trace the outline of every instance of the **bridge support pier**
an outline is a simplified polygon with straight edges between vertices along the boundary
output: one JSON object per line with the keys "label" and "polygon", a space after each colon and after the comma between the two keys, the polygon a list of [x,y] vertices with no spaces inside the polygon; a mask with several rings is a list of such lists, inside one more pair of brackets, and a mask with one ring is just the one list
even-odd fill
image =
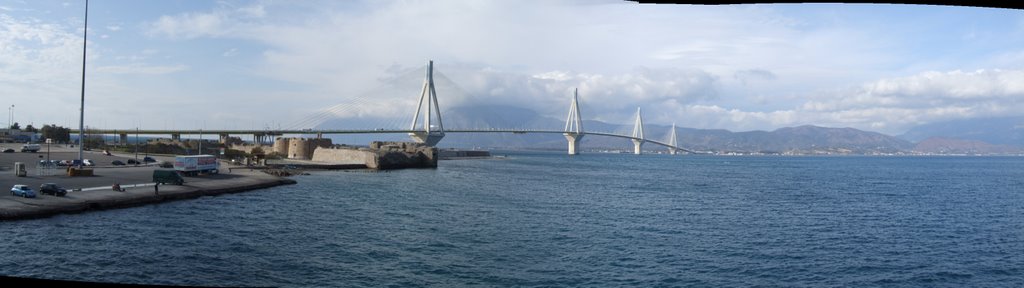
{"label": "bridge support pier", "polygon": [[634,154],[639,155],[641,155],[642,144],[646,141],[635,139],[631,139],[634,145]]}
{"label": "bridge support pier", "polygon": [[117,136],[119,136],[119,141],[118,143],[123,145],[128,143],[128,137],[127,133],[121,133]]}
{"label": "bridge support pier", "polygon": [[579,133],[563,133],[568,142],[568,155],[579,155],[579,144],[584,135],[585,134]]}
{"label": "bridge support pier", "polygon": [[438,131],[430,132],[426,132],[418,131],[416,132],[412,132],[408,134],[415,142],[422,143],[432,147],[435,147],[438,142],[442,140],[445,135],[443,132],[436,132]]}
{"label": "bridge support pier", "polygon": [[669,154],[672,155],[677,155],[678,153],[678,149],[673,148],[669,148]]}
{"label": "bridge support pier", "polygon": [[227,143],[228,138],[230,137],[228,133],[227,135],[226,133],[224,134],[219,134],[219,142],[220,144],[224,144]]}
{"label": "bridge support pier", "polygon": [[180,134],[171,134],[171,139],[176,141],[180,141]]}

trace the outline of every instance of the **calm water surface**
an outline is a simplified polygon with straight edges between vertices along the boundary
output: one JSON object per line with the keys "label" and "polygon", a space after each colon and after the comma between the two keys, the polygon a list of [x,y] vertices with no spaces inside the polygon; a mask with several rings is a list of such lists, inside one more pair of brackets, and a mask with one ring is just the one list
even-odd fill
{"label": "calm water surface", "polygon": [[0,222],[0,271],[2,275],[54,279],[185,285],[272,286],[855,286],[1024,286],[1024,158],[944,157],[722,157],[604,154],[569,155],[517,152],[507,159],[442,161],[440,168],[386,172],[319,172],[295,178],[300,184],[242,193],[140,207],[14,222]]}

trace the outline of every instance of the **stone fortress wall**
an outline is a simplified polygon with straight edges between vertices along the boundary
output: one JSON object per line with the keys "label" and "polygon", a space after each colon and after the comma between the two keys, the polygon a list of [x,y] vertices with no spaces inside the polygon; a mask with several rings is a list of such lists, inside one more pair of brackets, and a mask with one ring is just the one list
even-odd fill
{"label": "stone fortress wall", "polygon": [[278,154],[288,159],[299,160],[309,160],[316,162],[338,164],[365,164],[368,169],[385,169],[420,168],[437,167],[437,162],[441,155],[438,149],[421,143],[405,142],[389,142],[375,141],[370,143],[369,147],[356,147],[341,145],[333,145],[331,139],[325,138],[296,138],[278,137],[272,146],[260,145],[232,145],[232,149],[240,150],[250,154],[253,149],[258,147],[268,153]]}
{"label": "stone fortress wall", "polygon": [[295,159],[308,160],[313,159],[314,152],[319,148],[332,147],[332,140],[328,138],[291,138],[279,137],[275,139],[272,151],[289,159]]}
{"label": "stone fortress wall", "polygon": [[319,148],[315,150],[312,160],[317,162],[338,163],[364,163],[369,169],[381,169],[422,168],[437,167],[438,155],[438,149],[421,143],[403,142],[389,142],[375,141],[370,143],[370,148],[341,147]]}

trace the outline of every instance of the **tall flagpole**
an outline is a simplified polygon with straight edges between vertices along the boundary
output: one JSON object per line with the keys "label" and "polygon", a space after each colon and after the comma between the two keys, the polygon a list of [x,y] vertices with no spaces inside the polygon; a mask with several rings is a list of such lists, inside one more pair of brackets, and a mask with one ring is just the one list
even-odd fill
{"label": "tall flagpole", "polygon": [[85,145],[84,132],[84,103],[85,89],[86,55],[87,36],[88,18],[88,0],[86,0],[85,15],[85,27],[83,31],[83,57],[82,78],[80,110],[80,117],[79,140],[78,162],[82,164],[83,154],[83,146]]}

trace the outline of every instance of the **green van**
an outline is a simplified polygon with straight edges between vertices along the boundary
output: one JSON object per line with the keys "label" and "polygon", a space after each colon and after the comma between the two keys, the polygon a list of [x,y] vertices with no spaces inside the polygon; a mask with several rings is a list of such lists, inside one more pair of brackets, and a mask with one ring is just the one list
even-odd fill
{"label": "green van", "polygon": [[153,182],[156,183],[163,184],[172,183],[177,185],[181,185],[185,182],[183,178],[179,175],[177,171],[173,170],[153,170]]}

